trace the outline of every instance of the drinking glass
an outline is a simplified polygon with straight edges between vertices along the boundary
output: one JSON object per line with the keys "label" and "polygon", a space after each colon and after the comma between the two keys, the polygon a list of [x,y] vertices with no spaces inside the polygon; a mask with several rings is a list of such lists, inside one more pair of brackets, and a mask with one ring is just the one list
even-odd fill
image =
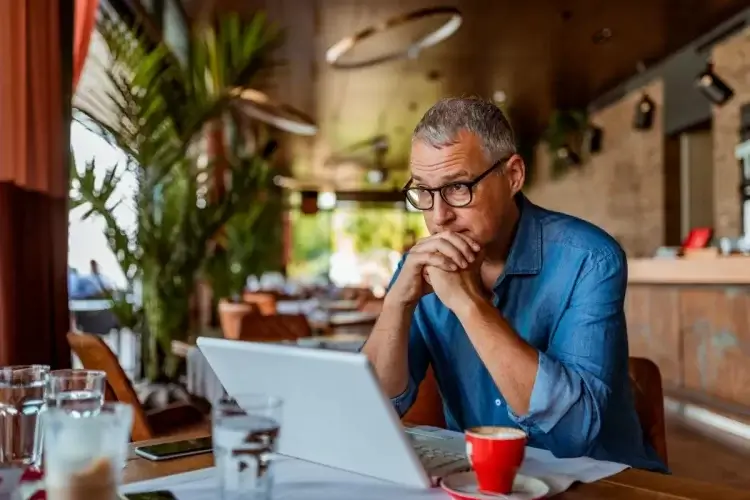
{"label": "drinking glass", "polygon": [[38,416],[44,405],[44,395],[50,366],[42,365],[20,365],[16,366],[0,367],[0,465],[25,467],[32,464],[38,464],[41,448],[37,430],[39,425]]}
{"label": "drinking glass", "polygon": [[72,412],[60,407],[47,408],[42,415],[44,430],[44,480],[48,500],[79,500],[92,499],[113,500],[117,499],[117,491],[122,479],[122,471],[127,457],[129,440],[133,419],[133,410],[130,405],[122,403],[103,403],[96,412]]}
{"label": "drinking glass", "polygon": [[45,400],[48,408],[59,408],[73,412],[86,413],[98,411],[104,402],[106,378],[105,371],[78,369],[63,369],[50,372]]}
{"label": "drinking glass", "polygon": [[222,500],[269,500],[272,496],[274,478],[272,465],[277,448],[280,430],[282,402],[280,398],[265,395],[251,394],[233,397],[224,396],[213,406],[213,442],[215,459],[219,476],[219,482]]}

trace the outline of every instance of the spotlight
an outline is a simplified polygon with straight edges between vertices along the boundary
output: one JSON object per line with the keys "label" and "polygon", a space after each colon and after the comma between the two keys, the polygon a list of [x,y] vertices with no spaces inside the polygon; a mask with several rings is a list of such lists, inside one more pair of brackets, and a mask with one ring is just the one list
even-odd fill
{"label": "spotlight", "polygon": [[581,161],[580,157],[566,144],[557,149],[556,154],[557,157],[560,162],[563,162],[569,165],[580,165]]}
{"label": "spotlight", "polygon": [[651,128],[653,124],[653,119],[655,108],[655,104],[651,98],[646,94],[643,95],[636,107],[633,127],[638,130],[647,130]]}
{"label": "spotlight", "polygon": [[721,105],[728,101],[734,94],[733,90],[720,78],[713,72],[713,65],[709,63],[704,71],[697,76],[695,82],[696,87],[714,104]]}

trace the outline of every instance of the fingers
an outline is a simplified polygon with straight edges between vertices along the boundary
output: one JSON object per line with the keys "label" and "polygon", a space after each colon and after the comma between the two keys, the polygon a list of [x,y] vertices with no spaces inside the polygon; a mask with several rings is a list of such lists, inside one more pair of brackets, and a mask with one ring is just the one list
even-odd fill
{"label": "fingers", "polygon": [[412,250],[412,252],[419,253],[433,253],[438,252],[450,258],[458,267],[465,268],[476,259],[476,252],[479,247],[476,243],[467,236],[457,233],[445,232],[434,235],[419,242]]}
{"label": "fingers", "polygon": [[418,252],[410,255],[410,260],[412,264],[422,268],[425,266],[433,266],[448,271],[455,271],[459,268],[452,259],[441,253],[434,252],[433,253]]}
{"label": "fingers", "polygon": [[473,262],[476,258],[476,253],[479,249],[479,246],[468,237],[460,233],[455,233],[447,232],[441,234],[442,238],[452,244],[455,248],[459,250],[468,263],[466,264]]}

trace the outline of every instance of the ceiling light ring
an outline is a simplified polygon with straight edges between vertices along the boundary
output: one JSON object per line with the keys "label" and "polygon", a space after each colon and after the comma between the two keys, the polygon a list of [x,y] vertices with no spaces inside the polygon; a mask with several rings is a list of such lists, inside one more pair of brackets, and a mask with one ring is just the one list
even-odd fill
{"label": "ceiling light ring", "polygon": [[[334,44],[326,51],[326,62],[331,66],[338,69],[356,69],[372,66],[399,59],[416,59],[422,50],[434,46],[453,35],[461,25],[463,21],[461,13],[457,8],[448,6],[438,6],[418,9],[404,14],[392,17],[384,21],[363,29],[353,35],[345,37]],[[405,49],[396,51],[364,61],[350,62],[344,62],[340,59],[361,41],[393,28],[421,19],[437,15],[447,15],[451,16],[446,22],[435,30],[425,35],[418,40],[408,45]]]}
{"label": "ceiling light ring", "polygon": [[312,117],[290,105],[272,100],[268,95],[258,90],[249,88],[242,89],[238,88],[233,90],[231,94],[239,99],[248,115],[258,120],[281,130],[298,135],[313,136],[317,134],[319,128]]}

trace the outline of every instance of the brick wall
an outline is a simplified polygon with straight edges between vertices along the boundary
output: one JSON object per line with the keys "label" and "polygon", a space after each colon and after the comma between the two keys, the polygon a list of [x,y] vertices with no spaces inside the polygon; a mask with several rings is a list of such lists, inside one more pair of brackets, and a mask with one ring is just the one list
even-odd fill
{"label": "brick wall", "polygon": [[526,190],[528,197],[541,206],[578,216],[602,227],[619,241],[630,256],[649,256],[664,242],[665,227],[664,206],[664,139],[661,126],[663,95],[662,81],[653,81],[643,88],[656,104],[654,124],[649,131],[637,131],[632,128],[634,110],[641,96],[641,90],[633,91],[616,103],[593,114],[589,120],[603,129],[602,150],[576,169],[572,169],[557,179],[551,179],[546,143],[540,144],[536,151],[534,184]]}
{"label": "brick wall", "polygon": [[715,222],[717,236],[737,236],[740,231],[739,199],[740,166],[733,154],[739,139],[739,110],[742,105],[750,102],[750,29],[747,29],[715,46],[712,55],[715,71],[735,92],[734,98],[722,106],[713,106],[713,135]]}

